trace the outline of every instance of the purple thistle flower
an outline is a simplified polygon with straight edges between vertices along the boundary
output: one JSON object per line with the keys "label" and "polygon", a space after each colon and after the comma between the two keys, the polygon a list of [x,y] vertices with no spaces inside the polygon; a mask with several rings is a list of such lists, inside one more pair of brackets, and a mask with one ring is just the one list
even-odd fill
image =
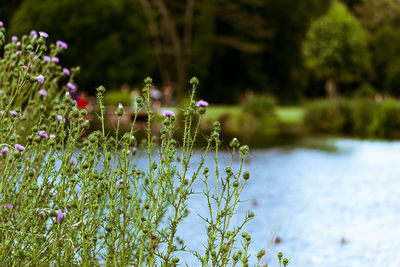
{"label": "purple thistle flower", "polygon": [[69,82],[68,82],[66,86],[70,89],[72,90],[70,91],[75,91],[76,89],[76,87],[73,83]]}
{"label": "purple thistle flower", "polygon": [[33,38],[37,38],[38,35],[36,31],[34,30],[33,29],[30,33],[30,34]]}
{"label": "purple thistle flower", "polygon": [[118,180],[117,184],[118,183],[120,185],[124,183],[124,181],[125,180],[122,179]]}
{"label": "purple thistle flower", "polygon": [[4,147],[1,151],[2,154],[5,154],[9,152],[9,149],[6,147]]}
{"label": "purple thistle flower", "polygon": [[17,116],[17,112],[15,110],[11,110],[10,113],[12,116]]}
{"label": "purple thistle flower", "polygon": [[172,117],[176,115],[172,112],[173,111],[168,110],[167,110],[163,112],[163,115],[166,117]]}
{"label": "purple thistle flower", "polygon": [[47,38],[48,36],[49,35],[45,32],[39,31],[39,35],[42,37]]}
{"label": "purple thistle flower", "polygon": [[59,63],[59,58],[57,57],[53,57],[52,60],[52,62],[57,63]]}
{"label": "purple thistle flower", "polygon": [[48,136],[46,132],[42,130],[38,132],[38,135],[42,137],[43,138],[48,138]]}
{"label": "purple thistle flower", "polygon": [[49,63],[50,61],[50,57],[48,56],[44,56],[44,58],[45,62]]}
{"label": "purple thistle flower", "polygon": [[207,107],[209,105],[207,101],[201,100],[199,101],[198,101],[196,105],[199,107]]}
{"label": "purple thistle flower", "polygon": [[21,49],[20,51],[19,49],[16,53],[17,55],[21,55],[22,53]]}
{"label": "purple thistle flower", "polygon": [[5,204],[3,207],[7,209],[11,209],[10,210],[12,209],[12,205],[10,204]]}
{"label": "purple thistle flower", "polygon": [[4,26],[3,22],[1,20],[0,23],[0,28]]}
{"label": "purple thistle flower", "polygon": [[21,46],[21,42],[19,40],[17,43],[17,46]]}
{"label": "purple thistle flower", "polygon": [[68,45],[64,42],[60,40],[59,39],[56,43],[56,45],[62,47],[60,48],[67,49],[68,47]]}
{"label": "purple thistle flower", "polygon": [[25,147],[19,144],[15,144],[14,148],[15,146],[15,150],[16,149],[22,152],[25,151]]}
{"label": "purple thistle flower", "polygon": [[37,77],[37,81],[41,84],[45,83],[44,82],[44,76],[42,75],[38,75]]}
{"label": "purple thistle flower", "polygon": [[13,42],[17,42],[18,41],[18,37],[16,36],[12,36],[12,40]]}
{"label": "purple thistle flower", "polygon": [[63,118],[61,115],[58,115],[57,117],[58,121],[60,121],[61,122]]}
{"label": "purple thistle flower", "polygon": [[60,222],[62,219],[64,215],[62,211],[63,210],[58,210],[58,214],[56,220],[58,222]]}
{"label": "purple thistle flower", "polygon": [[63,68],[63,72],[68,76],[70,75],[70,72],[68,68]]}
{"label": "purple thistle flower", "polygon": [[47,91],[43,89],[41,89],[40,91],[39,89],[39,94],[42,96],[46,96],[47,95]]}

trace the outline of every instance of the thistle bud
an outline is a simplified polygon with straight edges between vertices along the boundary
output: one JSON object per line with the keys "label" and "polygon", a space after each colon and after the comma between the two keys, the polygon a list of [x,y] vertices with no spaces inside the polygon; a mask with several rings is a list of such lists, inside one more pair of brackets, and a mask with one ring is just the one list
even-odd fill
{"label": "thistle bud", "polygon": [[199,83],[199,81],[197,77],[192,77],[189,82],[192,86],[193,85],[197,86]]}
{"label": "thistle bud", "polygon": [[123,116],[124,115],[124,111],[123,106],[121,103],[119,103],[118,108],[116,110],[115,114],[119,117]]}

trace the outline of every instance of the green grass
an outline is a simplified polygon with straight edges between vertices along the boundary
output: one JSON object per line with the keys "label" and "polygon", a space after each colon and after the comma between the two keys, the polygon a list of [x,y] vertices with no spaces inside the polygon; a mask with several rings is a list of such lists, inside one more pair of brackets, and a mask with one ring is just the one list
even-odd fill
{"label": "green grass", "polygon": [[[303,118],[304,112],[304,108],[300,106],[292,106],[288,107],[276,107],[276,114],[281,122],[289,124],[301,124]],[[224,114],[229,114],[235,116],[239,115],[241,112],[241,106],[237,105],[217,105],[215,106],[209,106],[207,109],[206,118],[213,120],[217,120]]]}
{"label": "green grass", "polygon": [[293,106],[289,107],[277,107],[276,109],[276,113],[280,121],[284,123],[291,124],[302,124],[303,117],[304,115],[304,108],[300,106]]}

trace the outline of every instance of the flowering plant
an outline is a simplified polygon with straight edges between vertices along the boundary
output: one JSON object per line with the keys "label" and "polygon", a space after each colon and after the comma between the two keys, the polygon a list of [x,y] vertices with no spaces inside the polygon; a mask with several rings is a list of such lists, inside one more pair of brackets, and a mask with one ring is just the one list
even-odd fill
{"label": "flowering plant", "polygon": [[[175,138],[175,114],[169,110],[164,113],[160,137],[151,132],[154,114],[151,108],[150,89],[153,83],[149,77],[145,79],[142,95],[136,99],[137,107],[147,112],[146,138],[139,144],[135,137],[137,112],[133,120],[130,132],[120,135],[119,126],[124,109],[121,104],[117,109],[118,122],[115,136],[107,135],[104,128],[104,86],[97,87],[97,97],[100,108],[99,115],[103,130],[92,132],[86,138],[82,135],[89,127],[86,110],[78,110],[71,96],[60,91],[59,80],[68,73],[54,61],[41,59],[46,50],[45,41],[47,34],[34,32],[29,36],[23,36],[20,46],[13,40],[11,44],[5,45],[0,67],[0,79],[3,90],[0,100],[0,121],[1,125],[0,140],[0,259],[0,266],[50,265],[69,266],[76,265],[97,266],[104,262],[108,266],[175,266],[179,264],[178,252],[192,253],[199,261],[202,266],[248,265],[249,257],[248,250],[251,238],[242,228],[255,214],[249,211],[240,225],[233,226],[231,220],[240,201],[240,194],[250,176],[243,164],[249,149],[235,138],[229,143],[233,158],[223,172],[218,157],[221,142],[219,136],[220,124],[215,122],[204,150],[199,151],[194,148],[199,134],[199,125],[208,103],[202,100],[196,103],[195,98],[198,81],[195,77],[191,79],[190,102],[184,109],[184,128],[182,140]],[[177,234],[178,227],[190,213],[189,198],[194,194],[193,183],[200,179],[204,185],[203,195],[210,215],[205,217],[206,235],[203,251],[192,251]],[[65,43],[61,45],[51,45],[50,59],[67,47]],[[204,167],[206,156],[214,153],[214,167]],[[191,165],[194,154],[199,155],[201,161],[195,166]],[[74,90],[71,85],[75,86],[70,78],[65,90]],[[264,249],[257,255],[258,263],[265,254]],[[210,179],[215,178],[216,188],[210,188]],[[0,27],[0,40],[4,40],[4,27]],[[240,166],[232,166],[238,153]],[[239,247],[236,242],[240,235],[244,238]],[[147,163],[139,164],[140,156]]]}

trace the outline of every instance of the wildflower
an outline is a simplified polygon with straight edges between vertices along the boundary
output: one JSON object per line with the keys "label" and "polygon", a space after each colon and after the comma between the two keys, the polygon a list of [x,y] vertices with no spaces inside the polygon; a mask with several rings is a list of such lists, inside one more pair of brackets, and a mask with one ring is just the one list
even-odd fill
{"label": "wildflower", "polygon": [[21,55],[22,53],[21,49],[20,51],[19,49],[16,53],[17,55]]}
{"label": "wildflower", "polygon": [[2,150],[1,148],[1,153],[4,154],[8,153],[9,151],[10,150],[6,147],[5,146]]}
{"label": "wildflower", "polygon": [[39,89],[39,94],[42,96],[46,96],[47,95],[47,91],[43,89],[41,89],[40,91]]}
{"label": "wildflower", "polygon": [[52,62],[57,63],[59,63],[59,58],[57,57],[53,57],[52,60]]}
{"label": "wildflower", "polygon": [[60,40],[59,39],[56,43],[56,45],[62,47],[60,48],[67,49],[68,47],[68,45],[64,42]]}
{"label": "wildflower", "polygon": [[48,36],[49,35],[45,32],[39,31],[39,35],[42,37],[47,38]]}
{"label": "wildflower", "polygon": [[12,116],[16,116],[17,114],[18,113],[14,110],[11,110],[10,113]]}
{"label": "wildflower", "polygon": [[3,207],[7,209],[11,209],[10,210],[12,209],[12,205],[10,204],[5,204]]}
{"label": "wildflower", "polygon": [[198,101],[196,105],[199,107],[207,107],[209,105],[208,102],[204,101],[205,100],[201,100],[199,101]]}
{"label": "wildflower", "polygon": [[49,63],[50,61],[50,57],[48,56],[44,56],[44,58],[45,62]]}
{"label": "wildflower", "polygon": [[22,152],[25,151],[25,147],[19,144],[15,144],[14,148],[15,146],[15,150],[16,149]]}
{"label": "wildflower", "polygon": [[57,136],[54,134],[50,134],[49,138],[50,137],[51,138],[55,138]]}
{"label": "wildflower", "polygon": [[118,183],[120,185],[124,183],[124,181],[125,180],[122,179],[118,180],[117,184]]}
{"label": "wildflower", "polygon": [[70,72],[68,68],[63,68],[62,72],[63,71],[68,77],[70,74]]}
{"label": "wildflower", "polygon": [[38,35],[36,31],[34,30],[33,29],[30,33],[30,34],[33,38],[37,38]]}
{"label": "wildflower", "polygon": [[3,22],[1,20],[0,23],[0,28],[4,26]]}
{"label": "wildflower", "polygon": [[4,114],[4,110],[1,110],[0,113],[2,116]]}
{"label": "wildflower", "polygon": [[62,122],[60,121],[64,120],[65,123],[65,118],[63,119],[62,115],[58,115],[57,117],[58,121]]}
{"label": "wildflower", "polygon": [[41,84],[45,83],[44,82],[44,76],[40,74],[41,75],[39,75],[36,77],[38,82]]}
{"label": "wildflower", "polygon": [[72,84],[74,83],[68,82],[66,86],[72,91],[75,91],[76,89],[76,85]]}
{"label": "wildflower", "polygon": [[62,219],[64,215],[62,211],[63,210],[58,210],[58,214],[56,220],[58,222],[60,222]]}
{"label": "wildflower", "polygon": [[163,112],[163,115],[166,117],[174,117],[175,115],[172,111],[168,110],[167,110]]}
{"label": "wildflower", "polygon": [[21,42],[19,40],[17,43],[17,46],[21,46]]}
{"label": "wildflower", "polygon": [[17,42],[18,41],[18,37],[16,36],[12,36],[12,40],[13,42]]}
{"label": "wildflower", "polygon": [[39,131],[38,133],[40,137],[41,136],[43,138],[48,138],[48,136],[46,132],[42,130],[43,131]]}

